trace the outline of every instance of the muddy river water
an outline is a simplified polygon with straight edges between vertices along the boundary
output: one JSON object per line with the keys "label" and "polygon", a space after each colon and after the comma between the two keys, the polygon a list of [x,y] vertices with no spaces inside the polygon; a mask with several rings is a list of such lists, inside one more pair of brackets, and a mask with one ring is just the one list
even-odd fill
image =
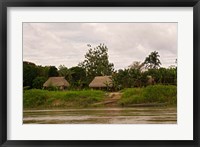
{"label": "muddy river water", "polygon": [[23,115],[23,123],[26,124],[176,124],[177,122],[177,108],[175,107],[133,107],[131,108],[96,108],[74,109],[60,109],[38,110],[24,110]]}

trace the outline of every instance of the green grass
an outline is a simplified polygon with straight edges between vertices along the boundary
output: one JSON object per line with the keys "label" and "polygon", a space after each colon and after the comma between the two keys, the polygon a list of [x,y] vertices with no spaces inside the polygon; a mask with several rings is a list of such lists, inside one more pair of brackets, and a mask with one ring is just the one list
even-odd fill
{"label": "green grass", "polygon": [[166,103],[170,105],[175,105],[177,102],[177,87],[172,85],[153,85],[143,88],[131,88],[122,90],[122,97],[119,101],[119,104],[123,106],[126,106],[132,104],[150,103]]}
{"label": "green grass", "polygon": [[92,104],[96,102],[102,101],[105,97],[105,92],[96,90],[91,90],[71,91],[53,91],[34,89],[30,89],[32,90],[25,90],[24,93],[23,98],[23,102],[24,108],[29,108],[48,107],[53,107],[57,106],[58,107],[85,107]]}
{"label": "green grass", "polygon": [[[77,91],[79,90],[57,91],[52,91],[35,89],[31,89],[29,90],[24,90],[23,97],[23,105],[25,109],[28,108],[53,108],[58,107],[63,108],[72,107],[76,108],[85,107],[90,107],[95,103],[102,102],[106,99],[108,95],[106,92],[99,90],[83,90]],[[166,103],[169,105],[176,105],[177,101],[177,87],[172,85],[152,85],[144,88],[130,88],[121,90],[122,95],[121,99],[119,99],[117,103],[121,106],[127,106],[132,104],[151,103]]]}

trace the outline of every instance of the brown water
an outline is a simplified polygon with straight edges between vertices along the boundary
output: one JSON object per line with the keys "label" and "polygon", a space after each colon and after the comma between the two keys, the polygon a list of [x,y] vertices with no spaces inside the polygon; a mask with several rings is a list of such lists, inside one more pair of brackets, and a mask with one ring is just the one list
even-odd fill
{"label": "brown water", "polygon": [[176,107],[136,107],[134,108],[98,108],[76,109],[68,109],[34,110],[24,110],[24,116],[23,120],[24,124],[176,124],[177,122],[177,111]]}

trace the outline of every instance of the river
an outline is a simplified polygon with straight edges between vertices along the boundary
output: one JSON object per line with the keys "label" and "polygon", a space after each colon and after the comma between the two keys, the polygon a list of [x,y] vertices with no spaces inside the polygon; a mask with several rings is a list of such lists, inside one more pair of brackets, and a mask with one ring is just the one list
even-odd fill
{"label": "river", "polygon": [[23,115],[23,123],[26,124],[176,124],[177,122],[177,108],[175,107],[133,107],[131,108],[96,108],[74,109],[60,109],[38,110],[24,110]]}

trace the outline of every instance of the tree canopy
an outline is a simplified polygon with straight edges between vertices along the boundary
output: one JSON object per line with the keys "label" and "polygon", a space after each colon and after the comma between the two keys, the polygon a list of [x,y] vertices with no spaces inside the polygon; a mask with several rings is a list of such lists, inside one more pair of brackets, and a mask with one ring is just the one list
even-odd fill
{"label": "tree canopy", "polygon": [[55,77],[59,75],[57,68],[54,66],[50,66],[49,72],[48,73],[48,77]]}
{"label": "tree canopy", "polygon": [[155,52],[151,52],[151,54],[147,57],[146,58],[144,62],[144,63],[146,66],[146,68],[153,69],[151,68],[155,69],[159,67],[160,67],[161,63],[159,58],[160,56],[157,51],[153,51]]}
{"label": "tree canopy", "polygon": [[23,86],[27,86],[32,87],[33,85],[32,86],[33,81],[37,76],[37,68],[35,64],[30,62],[25,61],[24,63],[23,61]]}
{"label": "tree canopy", "polygon": [[96,76],[100,76],[111,75],[114,70],[114,64],[109,62],[108,57],[108,49],[106,45],[102,44],[101,44],[94,48],[92,48],[89,46],[88,45],[89,49],[85,56],[85,60],[78,65],[86,70],[86,74],[89,80],[93,79]]}

